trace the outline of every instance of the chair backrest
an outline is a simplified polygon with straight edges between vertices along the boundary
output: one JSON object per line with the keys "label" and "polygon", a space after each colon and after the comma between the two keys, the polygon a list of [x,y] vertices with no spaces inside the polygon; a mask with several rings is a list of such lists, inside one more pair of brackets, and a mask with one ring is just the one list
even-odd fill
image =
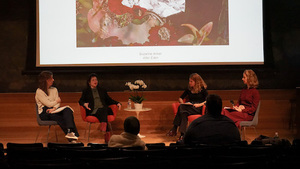
{"label": "chair backrest", "polygon": [[113,105],[109,105],[109,106],[112,110],[114,118],[116,118],[116,117],[118,110],[118,106],[114,104]]}
{"label": "chair backrest", "polygon": [[260,100],[254,116],[252,121],[252,125],[257,125],[258,123],[258,117],[260,109],[261,102]]}
{"label": "chair backrest", "polygon": [[38,106],[39,105],[35,104],[36,110],[37,121],[38,125],[42,126],[51,125],[56,125],[59,124],[55,121],[51,121],[41,120],[41,119],[38,112]]}
{"label": "chair backrest", "polygon": [[86,111],[84,107],[80,105],[80,109],[81,115],[83,121],[86,121]]}
{"label": "chair backrest", "polygon": [[81,142],[69,144],[70,143],[55,143],[49,142],[47,145],[48,148],[65,148],[80,147],[84,147],[84,143]]}
{"label": "chair backrest", "polygon": [[5,145],[7,146],[7,150],[14,149],[23,149],[38,148],[43,148],[43,144],[41,143],[13,143],[9,142]]}

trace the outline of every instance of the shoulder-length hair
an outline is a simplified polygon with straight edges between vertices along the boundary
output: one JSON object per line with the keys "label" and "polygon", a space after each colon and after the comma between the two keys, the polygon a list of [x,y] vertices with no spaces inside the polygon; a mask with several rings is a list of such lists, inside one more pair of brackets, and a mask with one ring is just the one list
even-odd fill
{"label": "shoulder-length hair", "polygon": [[259,84],[259,82],[255,72],[253,70],[249,69],[248,69],[246,70],[245,70],[243,74],[245,74],[247,78],[247,82],[250,88],[257,88]]}
{"label": "shoulder-length hair", "polygon": [[43,71],[39,74],[38,79],[38,87],[42,90],[48,95],[47,80],[51,78],[53,75],[53,73],[49,71]]}
{"label": "shoulder-length hair", "polygon": [[195,81],[195,86],[196,87],[192,88],[189,86],[188,85],[189,90],[194,91],[192,92],[199,93],[202,89],[202,88],[206,89],[207,87],[206,83],[204,81],[200,75],[196,73],[192,73],[189,78],[189,79],[193,79],[191,80]]}

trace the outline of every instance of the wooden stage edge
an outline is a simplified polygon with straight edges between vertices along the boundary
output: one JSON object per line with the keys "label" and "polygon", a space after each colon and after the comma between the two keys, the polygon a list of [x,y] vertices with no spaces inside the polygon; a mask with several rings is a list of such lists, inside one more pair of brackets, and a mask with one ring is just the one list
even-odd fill
{"label": "wooden stage edge", "polygon": [[[273,136],[275,132],[279,132],[279,137],[288,139],[292,141],[297,133],[295,122],[296,116],[296,89],[294,90],[259,90],[261,98],[261,108],[259,118],[259,122],[257,127],[258,135],[251,129],[247,129],[246,139],[249,143],[259,135]],[[34,97],[36,93],[0,93],[0,142],[5,146],[7,142],[31,143],[35,141],[39,127],[36,120],[35,103]],[[141,125],[141,134],[146,135],[143,139],[146,143],[150,143],[163,142],[167,145],[172,142],[176,142],[177,137],[170,137],[164,136],[171,127],[174,116],[171,104],[177,101],[183,91],[145,91],[144,94],[147,100],[143,102],[145,107],[153,109],[147,112],[141,112],[139,116]],[[85,133],[87,126],[85,122],[81,119],[78,103],[81,93],[73,92],[75,93],[59,93],[62,100],[62,105],[70,105],[75,111],[74,116],[76,124],[80,134],[79,141],[87,144],[88,142]],[[124,111],[128,98],[131,93],[128,90],[123,92],[109,92],[109,95],[114,99],[121,102],[123,106],[122,110],[118,111],[116,120],[111,123],[115,134],[120,134],[123,129],[123,122],[126,117],[131,116],[136,116],[135,112]],[[240,94],[240,90],[208,90],[209,94],[219,94],[223,100],[223,106],[230,106],[230,99],[236,102]],[[98,124],[93,124],[91,128],[90,142],[103,143],[103,134],[98,131]],[[47,133],[48,127],[41,127],[40,131],[40,135],[37,141],[46,144]],[[67,142],[60,128],[56,127],[59,142]],[[49,142],[55,142],[54,128],[50,130]]]}

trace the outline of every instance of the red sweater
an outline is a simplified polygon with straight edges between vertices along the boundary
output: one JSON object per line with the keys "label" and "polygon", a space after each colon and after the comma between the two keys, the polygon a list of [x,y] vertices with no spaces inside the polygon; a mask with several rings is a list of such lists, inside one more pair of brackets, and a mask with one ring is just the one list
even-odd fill
{"label": "red sweater", "polygon": [[258,106],[260,100],[260,96],[258,90],[254,88],[249,88],[251,89],[242,89],[237,105],[237,106],[242,105],[246,106],[244,110],[241,111],[244,113],[246,113],[250,115],[254,115],[255,112]]}

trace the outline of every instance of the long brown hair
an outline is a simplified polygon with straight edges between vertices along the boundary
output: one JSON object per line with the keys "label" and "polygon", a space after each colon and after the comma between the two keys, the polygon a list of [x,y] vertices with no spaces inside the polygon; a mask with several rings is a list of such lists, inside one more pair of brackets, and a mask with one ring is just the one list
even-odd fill
{"label": "long brown hair", "polygon": [[246,70],[245,70],[243,74],[245,74],[247,78],[247,82],[250,88],[257,88],[259,84],[259,82],[255,72],[253,70],[249,69],[248,69]]}
{"label": "long brown hair", "polygon": [[53,73],[49,71],[43,71],[39,74],[38,79],[38,87],[42,90],[48,95],[47,80],[51,78],[53,75]]}
{"label": "long brown hair", "polygon": [[202,88],[206,89],[207,87],[206,83],[204,81],[200,75],[196,73],[192,73],[189,78],[189,79],[193,79],[191,80],[195,81],[195,86],[194,88],[190,88],[190,86],[188,86],[189,90],[193,91],[191,92],[199,93],[202,89]]}

